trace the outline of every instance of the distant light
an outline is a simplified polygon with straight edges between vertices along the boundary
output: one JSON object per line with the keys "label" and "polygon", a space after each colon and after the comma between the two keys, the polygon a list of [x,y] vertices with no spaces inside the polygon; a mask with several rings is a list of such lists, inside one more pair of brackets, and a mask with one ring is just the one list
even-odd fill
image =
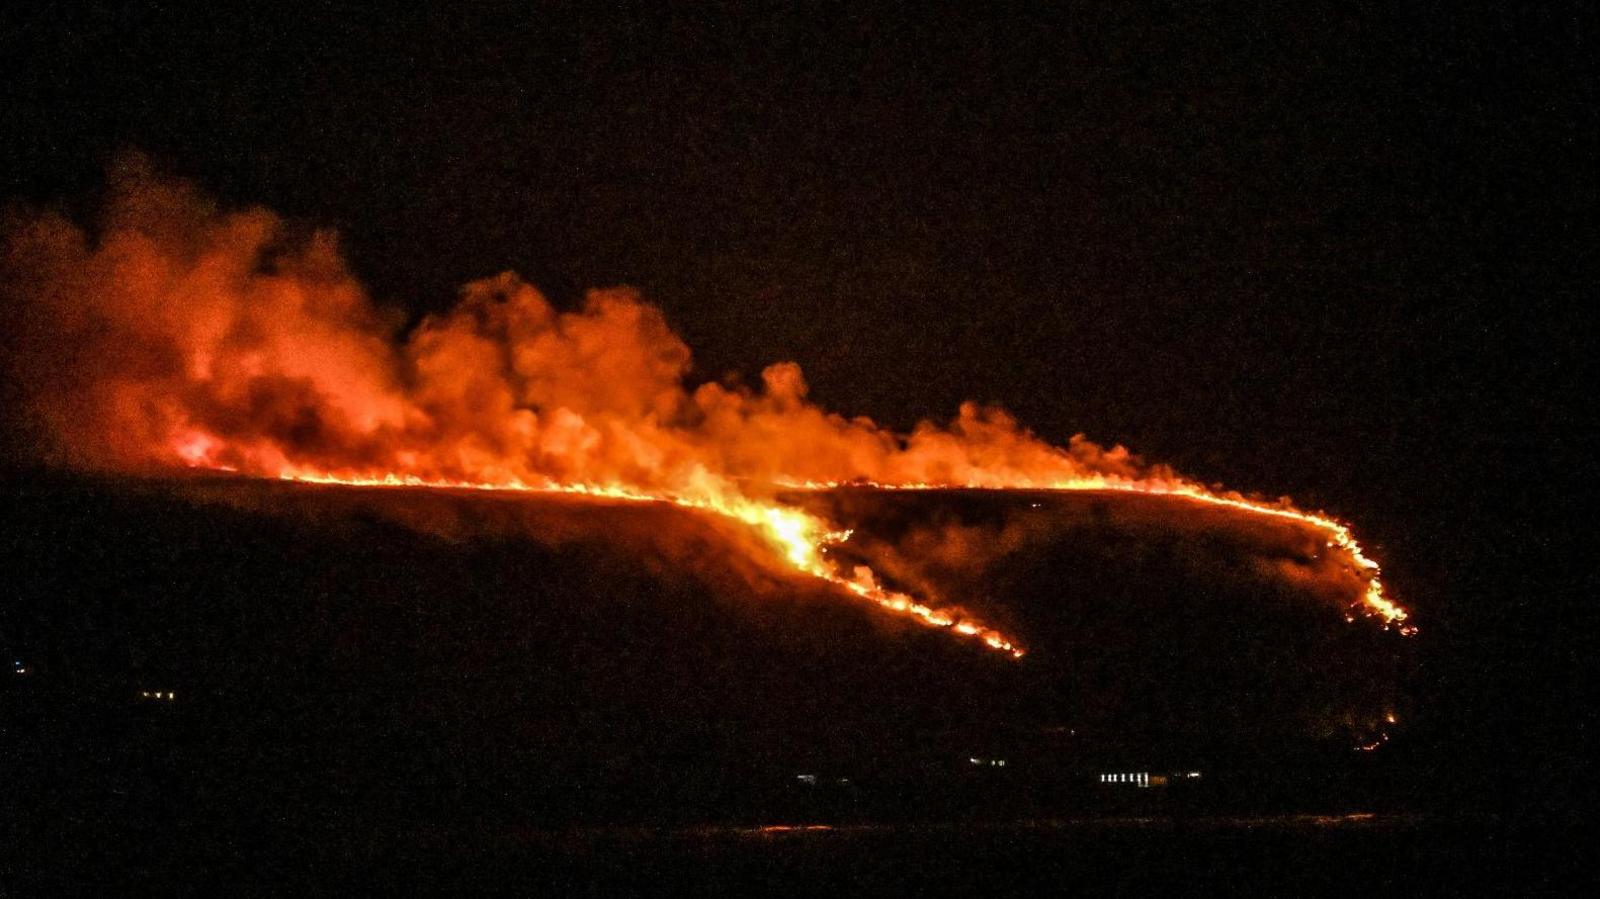
{"label": "distant light", "polygon": [[833,829],[831,825],[819,824],[809,824],[807,825],[767,825],[756,828],[755,832],[767,834],[776,833],[805,832],[828,831]]}
{"label": "distant light", "polygon": [[800,774],[795,778],[798,780],[809,785],[814,785],[817,781],[817,775],[813,774]]}

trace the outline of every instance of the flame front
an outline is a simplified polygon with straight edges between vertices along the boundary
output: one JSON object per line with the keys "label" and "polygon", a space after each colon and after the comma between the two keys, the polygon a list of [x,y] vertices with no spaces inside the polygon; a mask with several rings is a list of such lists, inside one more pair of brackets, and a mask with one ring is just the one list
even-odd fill
{"label": "flame front", "polygon": [[903,484],[868,482],[807,482],[790,486],[808,489],[833,489],[848,486],[888,490],[931,490],[969,488],[1063,491],[1121,492],[1177,498],[1230,509],[1249,515],[1287,520],[1315,530],[1325,537],[1327,546],[1347,553],[1365,585],[1354,608],[1397,628],[1401,634],[1412,635],[1417,631],[1414,625],[1406,624],[1409,614],[1389,598],[1381,578],[1381,567],[1366,555],[1348,526],[1326,515],[1302,511],[1286,504],[1275,505],[1211,491],[1200,485],[1182,481],[1154,480],[1126,480],[1111,478],[1090,477],[1059,481],[1033,481],[1024,477],[1003,484],[979,483],[923,483]]}
{"label": "flame front", "polygon": [[[397,473],[377,475],[332,474],[303,469],[287,469],[277,474],[278,479],[304,483],[358,487],[393,487],[474,490],[521,493],[554,493],[643,502],[663,502],[736,520],[760,534],[794,570],[827,582],[896,615],[907,616],[926,626],[947,629],[961,637],[974,638],[990,648],[1021,659],[1026,652],[1004,634],[956,611],[933,608],[906,594],[881,587],[869,568],[859,565],[845,578],[824,558],[828,548],[849,539],[850,532],[830,529],[820,518],[772,501],[763,502],[737,495],[692,496],[650,492],[619,485],[568,484],[530,485],[516,480],[500,483],[432,479]],[[172,447],[190,467],[236,472],[234,467],[212,462],[205,449],[221,445],[204,434],[190,433]]]}
{"label": "flame front", "polygon": [[120,471],[183,466],[313,483],[562,493],[671,504],[735,519],[762,536],[787,566],[884,610],[1020,658],[1018,641],[962,613],[888,588],[864,566],[844,571],[828,550],[848,538],[825,520],[776,499],[782,487],[970,488],[1126,492],[1163,496],[1291,522],[1315,531],[1341,563],[1327,568],[1351,594],[1350,608],[1410,634],[1406,612],[1388,597],[1378,569],[1347,526],[1331,517],[1212,490],[1117,447],[1104,448],[1076,435],[1063,448],[1038,439],[1001,410],[968,403],[947,424],[923,423],[903,434],[814,405],[798,364],[776,363],[762,372],[759,387],[731,381],[692,382],[689,350],[657,309],[627,290],[594,291],[576,311],[560,311],[512,273],[467,284],[454,308],[406,327],[372,302],[347,270],[329,233],[297,241],[278,218],[265,210],[221,211],[190,185],[157,178],[135,159],[114,172],[109,205],[93,235],[54,213],[19,217],[5,236],[3,290],[15,306],[24,340],[10,356],[28,402],[25,425],[54,462]]}

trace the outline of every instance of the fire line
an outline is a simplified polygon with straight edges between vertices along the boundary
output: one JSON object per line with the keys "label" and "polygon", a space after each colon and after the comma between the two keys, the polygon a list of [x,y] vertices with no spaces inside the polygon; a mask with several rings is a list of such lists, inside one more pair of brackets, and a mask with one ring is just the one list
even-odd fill
{"label": "fire line", "polygon": [[[1017,640],[966,615],[930,606],[910,595],[883,587],[869,567],[857,565],[847,576],[825,559],[826,550],[847,540],[851,532],[834,529],[817,517],[781,503],[716,492],[694,495],[642,490],[622,485],[570,484],[529,484],[516,480],[494,483],[390,474],[378,476],[342,475],[289,467],[277,475],[278,479],[304,483],[360,487],[400,487],[575,495],[639,502],[662,502],[735,520],[759,533],[792,569],[825,582],[891,613],[980,642],[990,649],[1020,660],[1026,653]],[[1329,517],[1235,497],[1219,496],[1189,483],[1169,484],[1087,478],[1076,481],[1019,485],[1008,488],[1066,492],[1123,492],[1167,497],[1219,506],[1250,514],[1290,520],[1319,530],[1331,545],[1346,551],[1368,580],[1358,604],[1359,610],[1408,636],[1417,630],[1406,622],[1409,614],[1387,597],[1377,564],[1365,555],[1349,528]],[[811,482],[782,484],[789,489],[823,490],[853,487],[892,491],[921,491],[967,488],[970,484],[888,484],[872,482]],[[191,466],[231,471],[227,466],[205,464],[202,458],[190,458]]]}
{"label": "fire line", "polygon": [[[929,606],[908,594],[882,587],[868,567],[857,565],[848,577],[837,572],[823,557],[827,549],[848,539],[850,532],[831,529],[820,519],[792,507],[735,496],[694,496],[644,491],[617,485],[566,484],[532,485],[514,481],[498,484],[390,474],[379,476],[345,476],[302,470],[287,470],[276,476],[281,480],[303,483],[357,487],[390,487],[477,490],[492,492],[561,494],[641,502],[660,502],[722,516],[742,523],[760,534],[793,569],[828,583],[893,614],[908,617],[926,626],[943,629],[961,637],[975,639],[990,649],[1021,659],[1027,652],[1008,636],[966,615]],[[210,466],[196,463],[193,467],[232,472],[227,466]]]}
{"label": "fire line", "polygon": [[778,361],[761,370],[759,384],[696,378],[690,350],[661,310],[627,287],[590,291],[577,308],[561,309],[512,271],[464,284],[454,305],[410,323],[374,301],[342,259],[333,232],[305,234],[266,209],[226,210],[187,182],[163,178],[137,158],[115,168],[99,225],[90,229],[50,211],[24,215],[0,231],[1,290],[15,303],[17,332],[49,337],[18,346],[19,409],[46,459],[93,469],[135,472],[178,465],[309,483],[558,493],[667,503],[725,517],[754,530],[788,567],[884,610],[1017,658],[1025,654],[1017,639],[965,614],[890,588],[864,565],[848,568],[828,552],[849,538],[821,516],[779,501],[774,490],[863,486],[885,490],[982,489],[1128,492],[1203,504],[1307,527],[1329,550],[1314,576],[1328,575],[1348,601],[1347,620],[1363,614],[1407,635],[1416,630],[1385,589],[1378,566],[1343,523],[1331,517],[1208,488],[1117,446],[1103,447],[1080,435],[1052,446],[999,408],[967,401],[948,422],[921,421],[905,433],[828,410],[812,400],[800,365]]}

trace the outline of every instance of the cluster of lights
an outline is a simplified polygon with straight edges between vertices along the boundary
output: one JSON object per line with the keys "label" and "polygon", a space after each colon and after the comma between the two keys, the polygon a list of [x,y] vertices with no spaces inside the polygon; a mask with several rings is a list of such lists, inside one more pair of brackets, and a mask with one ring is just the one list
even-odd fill
{"label": "cluster of lights", "polygon": [[175,698],[175,693],[171,691],[140,691],[140,697],[147,699],[165,701],[173,701]]}
{"label": "cluster of lights", "polygon": [[[819,783],[819,776],[815,774],[798,774],[795,779],[807,785],[814,786]],[[833,783],[840,786],[848,786],[851,782],[850,778],[844,777],[832,778]]]}
{"label": "cluster of lights", "polygon": [[1369,743],[1356,746],[1354,750],[1362,752],[1370,752],[1375,751],[1380,748],[1390,740],[1389,736],[1387,732],[1381,732],[1376,740]]}
{"label": "cluster of lights", "polygon": [[1147,772],[1109,773],[1103,773],[1099,775],[1099,782],[1103,784],[1128,784],[1143,788],[1147,788],[1153,785],[1165,785],[1169,780],[1192,779],[1199,779],[1202,775],[1200,771],[1177,772],[1171,775],[1152,775]]}

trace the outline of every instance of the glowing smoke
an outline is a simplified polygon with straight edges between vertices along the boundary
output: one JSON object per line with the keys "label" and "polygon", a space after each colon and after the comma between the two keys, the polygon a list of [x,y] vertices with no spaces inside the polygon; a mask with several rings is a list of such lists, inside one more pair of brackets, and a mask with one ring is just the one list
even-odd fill
{"label": "glowing smoke", "polygon": [[1405,617],[1383,594],[1376,570],[1341,524],[1286,508],[1217,494],[1117,448],[1105,449],[1077,436],[1063,449],[1036,439],[1000,410],[966,403],[948,425],[924,423],[904,435],[811,404],[799,365],[783,361],[763,370],[759,388],[687,382],[691,353],[657,309],[629,290],[592,291],[577,311],[560,310],[510,272],[466,285],[453,309],[410,326],[374,304],[346,268],[332,233],[298,231],[267,210],[223,210],[187,183],[158,177],[136,157],[115,167],[104,211],[92,231],[50,211],[14,216],[4,243],[11,377],[35,451],[49,461],[85,467],[140,471],[182,465],[315,480],[577,489],[676,502],[727,514],[766,532],[792,564],[892,610],[1010,646],[997,634],[878,586],[869,572],[835,572],[820,553],[839,538],[823,521],[771,501],[778,487],[859,481],[888,486],[964,486],[1126,490],[1170,495],[1294,521],[1325,533],[1353,590],[1349,604],[1394,623]]}

